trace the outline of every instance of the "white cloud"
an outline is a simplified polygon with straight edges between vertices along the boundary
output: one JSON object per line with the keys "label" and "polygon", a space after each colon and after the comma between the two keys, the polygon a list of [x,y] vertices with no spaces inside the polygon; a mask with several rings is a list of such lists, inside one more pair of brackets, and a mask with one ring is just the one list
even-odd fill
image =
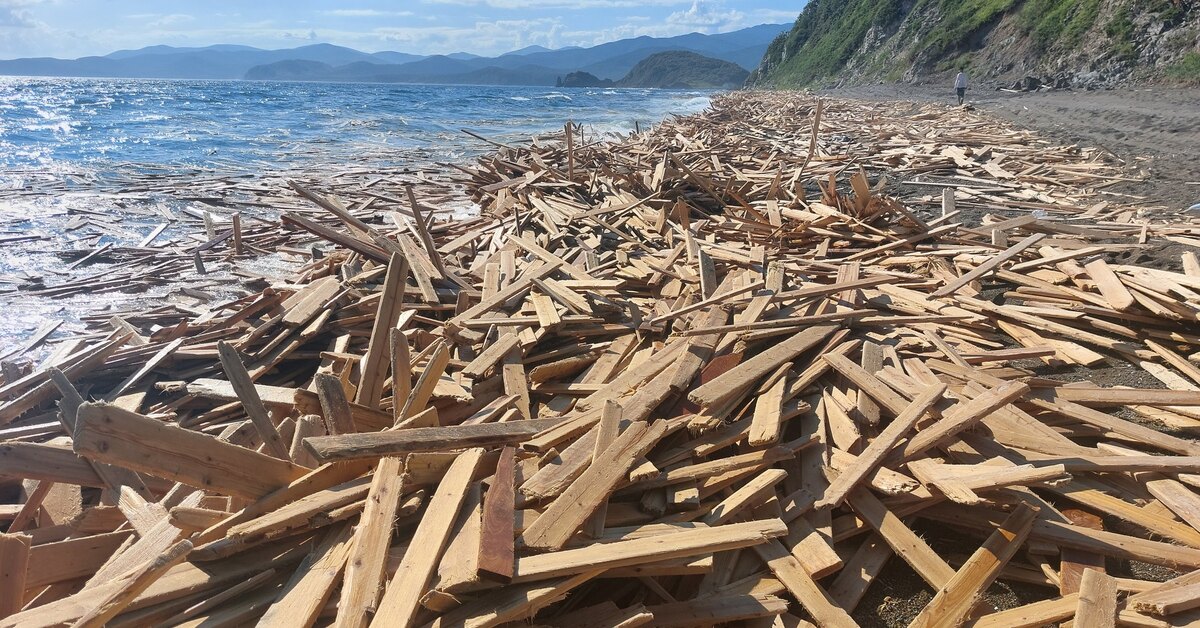
{"label": "white cloud", "polygon": [[380,27],[374,30],[372,34],[384,40],[385,44],[400,50],[422,51],[435,54],[444,54],[468,49],[478,54],[497,54],[535,44],[555,48],[570,42],[562,42],[564,26],[557,18],[541,18],[529,20],[512,20],[480,21],[462,27],[446,26]]}
{"label": "white cloud", "polygon": [[35,4],[39,4],[41,0],[0,0],[0,29],[30,29],[39,27],[40,23],[34,19],[27,9]]}
{"label": "white cloud", "polygon": [[[393,50],[422,54],[444,54],[461,51],[490,56],[535,44],[551,48],[597,45],[618,39],[642,36],[667,37],[693,32],[720,33],[763,22],[791,22],[800,10],[779,10],[793,3],[772,4],[770,8],[751,8],[740,0],[426,0],[415,2],[370,8],[366,3],[350,2],[324,10],[302,11],[290,16],[236,8],[242,15],[227,13],[183,14],[151,13],[150,4],[132,3],[106,21],[86,25],[55,19],[53,26],[37,20],[55,17],[45,10],[57,4],[66,5],[62,0],[0,0],[0,58],[47,55],[68,58],[154,44],[193,46],[227,43],[280,48],[321,41],[368,51]],[[592,13],[575,14],[564,9],[595,9]],[[500,9],[528,9],[524,14]],[[603,9],[634,6],[618,12]],[[5,11],[20,11],[18,20]]]}
{"label": "white cloud", "polygon": [[645,6],[669,6],[686,5],[689,0],[422,0],[428,4],[452,5],[465,6],[477,6],[504,9],[556,9],[581,10],[603,8],[623,8]]}
{"label": "white cloud", "polygon": [[318,41],[320,38],[315,30],[309,30],[307,33],[286,31],[281,34],[282,39],[308,41]]}
{"label": "white cloud", "polygon": [[724,11],[714,3],[694,0],[689,10],[673,12],[666,19],[667,23],[706,31],[717,29],[736,27],[743,24],[745,16],[742,12],[732,9]]}
{"label": "white cloud", "polygon": [[338,9],[332,10],[319,11],[320,14],[338,17],[385,17],[390,16],[399,17],[412,16],[414,12],[408,11],[387,11],[372,9]]}
{"label": "white cloud", "polygon": [[177,26],[191,22],[195,19],[193,16],[185,14],[169,14],[167,15],[162,15],[147,23],[147,26],[151,28],[167,28]]}

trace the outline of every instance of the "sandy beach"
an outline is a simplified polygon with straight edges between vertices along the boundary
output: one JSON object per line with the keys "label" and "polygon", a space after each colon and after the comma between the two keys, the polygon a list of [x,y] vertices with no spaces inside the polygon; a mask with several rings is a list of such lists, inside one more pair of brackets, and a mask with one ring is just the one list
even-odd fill
{"label": "sandy beach", "polygon": [[[1200,97],[1200,88],[1169,86],[1133,86],[1121,89],[1085,91],[1059,90],[1018,93],[988,87],[968,90],[968,104],[1061,143],[1103,148],[1143,180],[1113,189],[1144,197],[1146,204],[1179,210],[1200,202]],[[855,98],[952,103],[952,90],[929,85],[888,84],[831,90],[829,95]]]}

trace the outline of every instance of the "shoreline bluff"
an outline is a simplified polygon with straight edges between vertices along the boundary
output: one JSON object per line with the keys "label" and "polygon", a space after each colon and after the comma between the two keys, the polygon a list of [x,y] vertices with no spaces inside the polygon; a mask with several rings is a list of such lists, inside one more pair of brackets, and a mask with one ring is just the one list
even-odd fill
{"label": "shoreline bluff", "polygon": [[[446,192],[418,176],[291,183],[279,221],[240,221],[164,252],[138,247],[101,251],[115,262],[103,275],[42,288],[79,291],[179,280],[234,254],[251,274],[254,256],[281,251],[310,258],[283,282],[256,277],[244,296],[189,309],[161,307],[100,321],[34,368],[0,371],[0,583],[0,627],[83,625],[491,626],[529,620],[543,626],[852,625],[863,624],[1033,626],[1074,618],[1076,625],[1194,620],[1200,559],[1200,334],[1200,222],[1110,190],[1131,178],[1101,150],[1060,146],[970,109],[906,102],[868,102],[780,92],[736,92],[715,97],[708,112],[674,118],[620,141],[586,141],[568,124],[559,141],[499,146],[453,179],[481,209],[476,217],[437,220]],[[923,589],[901,610],[876,601],[889,561]]]}

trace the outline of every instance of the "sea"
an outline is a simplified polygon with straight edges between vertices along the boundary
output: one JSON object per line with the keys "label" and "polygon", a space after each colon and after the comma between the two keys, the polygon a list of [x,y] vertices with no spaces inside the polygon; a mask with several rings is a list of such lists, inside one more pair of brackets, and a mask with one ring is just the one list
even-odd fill
{"label": "sea", "polygon": [[[530,87],[337,83],[0,77],[0,308],[0,359],[13,356],[26,340],[55,321],[63,321],[48,341],[79,330],[79,316],[107,308],[118,309],[139,295],[76,296],[65,299],[30,298],[15,288],[33,277],[44,277],[46,286],[64,283],[76,276],[60,253],[65,249],[134,244],[154,225],[128,209],[133,201],[119,194],[123,181],[211,176],[253,176],[355,168],[437,167],[449,163],[466,164],[494,147],[465,131],[498,143],[514,144],[562,131],[566,120],[581,126],[589,141],[618,137],[653,125],[670,116],[700,112],[709,105],[709,92],[642,89],[562,89]],[[121,218],[126,211],[130,220],[115,220],[114,235],[86,237],[71,231],[72,219],[82,215]],[[145,197],[135,199],[139,206],[173,207],[171,196]]]}

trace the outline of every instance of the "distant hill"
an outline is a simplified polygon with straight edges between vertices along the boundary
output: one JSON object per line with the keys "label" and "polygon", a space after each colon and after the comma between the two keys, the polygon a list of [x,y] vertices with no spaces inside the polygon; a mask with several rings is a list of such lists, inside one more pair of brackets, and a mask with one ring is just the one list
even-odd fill
{"label": "distant hill", "polygon": [[552,52],[552,49],[537,45],[531,45],[526,47],[505,53],[500,56],[522,56],[530,54],[545,52]]}
{"label": "distant hill", "polygon": [[611,42],[587,48],[565,48],[549,51],[533,46],[492,58],[464,58],[460,55],[435,55],[408,63],[369,68],[350,64],[328,67],[287,64],[280,68],[256,67],[245,73],[248,79],[277,79],[287,77],[292,80],[405,82],[414,83],[473,83],[515,85],[555,85],[561,77],[573,72],[585,72],[600,81],[621,79],[630,73],[638,63],[657,53],[671,51],[687,51],[735,64],[748,70],[760,60],[771,40],[787,30],[788,25],[759,25],[758,26],[718,35],[690,34],[667,38],[639,37]]}
{"label": "distant hill", "polygon": [[47,58],[20,59],[0,61],[0,74],[10,75],[145,78],[232,79],[242,78],[251,67],[283,61],[311,61],[337,66],[356,62],[387,63],[385,59],[352,49],[328,44],[316,44],[292,49],[266,50],[242,46],[219,45],[200,48],[175,48],[167,46],[154,46],[140,50],[120,51],[104,57],[95,56],[71,60]]}
{"label": "distant hill", "polygon": [[467,53],[425,56],[390,51],[370,53],[328,44],[317,44],[293,49],[269,50],[233,45],[217,45],[199,48],[156,46],[73,60],[33,58],[0,61],[0,75],[76,76],[89,77],[352,81],[526,85],[554,85],[558,78],[575,71],[587,72],[602,80],[618,80],[630,72],[639,62],[658,52],[685,50],[753,69],[773,39],[787,31],[790,25],[770,24],[714,35],[696,33],[666,38],[641,37],[619,40],[586,48],[568,47],[552,50],[533,45],[496,57],[482,57]]}
{"label": "distant hill", "polygon": [[972,77],[1006,85],[1016,82],[1026,86],[1042,84],[1084,87],[1109,86],[1132,80],[1187,77],[1200,71],[1187,68],[1200,66],[1200,3],[1182,0],[810,0],[790,31],[773,41],[749,81],[750,85],[789,87],[892,81],[946,80],[961,67]]}
{"label": "distant hill", "polygon": [[578,71],[569,73],[556,82],[555,87],[579,88],[594,87],[614,87],[614,82],[610,79],[601,79],[587,72]]}
{"label": "distant hill", "polygon": [[733,88],[742,86],[750,72],[736,64],[686,51],[669,51],[654,54],[639,62],[626,77],[617,82],[618,87],[689,88],[693,89],[714,88]]}

